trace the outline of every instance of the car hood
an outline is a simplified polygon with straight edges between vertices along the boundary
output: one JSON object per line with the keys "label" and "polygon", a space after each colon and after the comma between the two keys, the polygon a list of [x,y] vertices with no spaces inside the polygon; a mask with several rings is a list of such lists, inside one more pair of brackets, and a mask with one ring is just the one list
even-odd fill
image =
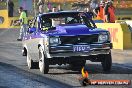
{"label": "car hood", "polygon": [[87,27],[86,25],[81,25],[83,24],[79,25],[74,25],[76,24],[72,25],[58,25],[56,28],[56,30],[50,30],[46,33],[52,36],[57,35],[77,35],[90,34],[98,34],[98,33],[106,31],[107,30],[103,30],[100,28]]}

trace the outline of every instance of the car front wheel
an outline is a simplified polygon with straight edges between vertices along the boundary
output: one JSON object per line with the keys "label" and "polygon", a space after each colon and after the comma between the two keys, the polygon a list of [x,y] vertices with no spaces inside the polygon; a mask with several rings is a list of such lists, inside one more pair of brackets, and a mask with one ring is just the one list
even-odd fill
{"label": "car front wheel", "polygon": [[103,55],[102,55],[101,59],[102,57],[102,62],[101,63],[104,71],[110,71],[111,70],[112,62],[111,52],[109,54]]}
{"label": "car front wheel", "polygon": [[39,68],[42,73],[47,74],[49,70],[49,60],[45,57],[44,52],[42,47],[40,45],[39,50]]}

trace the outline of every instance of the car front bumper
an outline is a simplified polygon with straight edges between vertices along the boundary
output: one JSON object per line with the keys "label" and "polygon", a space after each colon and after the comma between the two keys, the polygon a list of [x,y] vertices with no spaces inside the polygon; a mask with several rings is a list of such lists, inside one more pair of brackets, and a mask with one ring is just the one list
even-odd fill
{"label": "car front bumper", "polygon": [[73,45],[58,46],[50,46],[49,51],[49,55],[48,56],[52,57],[50,58],[55,57],[64,57],[79,56],[87,56],[94,55],[105,54],[109,54],[110,50],[111,48],[112,50],[112,43],[106,43],[104,44],[90,44],[89,47],[90,45],[90,50],[87,52],[74,52],[73,49]]}

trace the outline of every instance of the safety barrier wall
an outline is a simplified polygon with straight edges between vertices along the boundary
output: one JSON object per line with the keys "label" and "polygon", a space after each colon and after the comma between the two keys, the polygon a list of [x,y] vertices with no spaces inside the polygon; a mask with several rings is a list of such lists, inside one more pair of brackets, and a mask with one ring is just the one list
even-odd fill
{"label": "safety barrier wall", "polygon": [[8,11],[6,10],[0,10],[0,28],[8,28],[9,26],[8,15]]}
{"label": "safety barrier wall", "polygon": [[[9,28],[20,28],[20,24],[18,24],[14,26],[13,24],[15,24],[18,20],[19,22],[19,17],[13,17],[8,19],[9,23]],[[28,22],[34,18],[32,17],[28,17]]]}
{"label": "safety barrier wall", "polygon": [[[16,23],[17,20],[18,22],[19,18],[20,17],[8,17],[8,11],[6,10],[0,10],[0,28],[20,28],[20,24],[19,24],[15,26],[12,24]],[[34,17],[28,17],[28,21],[29,21]]]}
{"label": "safety barrier wall", "polygon": [[111,36],[111,40],[113,44],[113,49],[123,49],[121,50],[126,49],[132,49],[132,34],[129,28],[128,29],[128,25],[125,23],[96,23],[96,24],[98,28],[102,28],[108,30],[110,32]]}

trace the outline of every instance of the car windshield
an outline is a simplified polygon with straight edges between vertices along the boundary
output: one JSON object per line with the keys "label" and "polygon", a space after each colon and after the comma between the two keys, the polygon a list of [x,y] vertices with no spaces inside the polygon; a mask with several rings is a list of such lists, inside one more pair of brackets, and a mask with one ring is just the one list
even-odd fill
{"label": "car windshield", "polygon": [[92,20],[88,18],[85,14],[81,12],[80,13],[78,12],[74,13],[70,12],[72,13],[59,13],[45,14],[41,16],[40,20],[41,24],[41,28],[49,28],[56,27],[58,25],[75,24],[83,24],[87,26],[88,27],[95,27],[95,25]]}

